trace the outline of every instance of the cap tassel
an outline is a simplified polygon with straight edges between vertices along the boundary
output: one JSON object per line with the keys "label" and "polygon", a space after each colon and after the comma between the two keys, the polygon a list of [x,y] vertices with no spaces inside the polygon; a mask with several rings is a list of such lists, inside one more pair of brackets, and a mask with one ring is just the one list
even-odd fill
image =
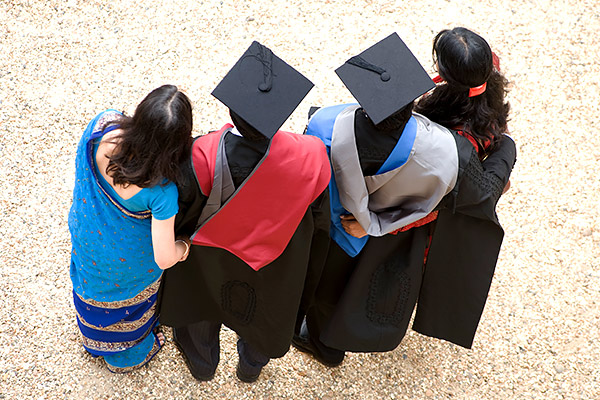
{"label": "cap tassel", "polygon": [[261,51],[259,55],[261,63],[263,64],[263,72],[264,82],[259,85],[258,89],[262,92],[267,92],[271,90],[272,86],[273,79],[272,66],[272,62],[273,54],[271,50],[266,47],[261,45],[260,48]]}
{"label": "cap tassel", "polygon": [[355,56],[346,61],[348,64],[356,66],[363,69],[366,69],[379,74],[381,80],[385,82],[389,81],[391,77],[388,72],[384,69],[380,67],[370,63],[362,58],[361,56]]}
{"label": "cap tassel", "polygon": [[258,89],[262,92],[267,92],[271,90],[272,86],[273,79],[272,64],[273,54],[271,50],[257,42],[255,42],[258,46],[259,50],[258,54],[250,54],[243,57],[250,57],[254,58],[263,65],[263,82],[259,84]]}

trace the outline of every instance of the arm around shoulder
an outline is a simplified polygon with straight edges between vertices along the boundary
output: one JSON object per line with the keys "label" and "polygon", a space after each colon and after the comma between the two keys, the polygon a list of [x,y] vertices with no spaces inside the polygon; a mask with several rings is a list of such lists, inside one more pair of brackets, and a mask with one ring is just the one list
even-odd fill
{"label": "arm around shoulder", "polygon": [[486,173],[490,173],[494,175],[503,182],[505,188],[509,183],[510,175],[516,162],[517,151],[515,141],[509,136],[505,135],[498,145],[494,152],[489,155],[482,163],[483,168]]}
{"label": "arm around shoulder", "polygon": [[476,217],[498,221],[495,212],[495,207],[509,181],[511,172],[516,160],[516,146],[513,140],[507,136],[499,142],[497,147],[484,161],[480,162],[476,151],[466,139],[456,136],[457,144],[461,166],[461,176],[457,185],[438,205],[438,209],[448,208],[453,212],[459,212]]}

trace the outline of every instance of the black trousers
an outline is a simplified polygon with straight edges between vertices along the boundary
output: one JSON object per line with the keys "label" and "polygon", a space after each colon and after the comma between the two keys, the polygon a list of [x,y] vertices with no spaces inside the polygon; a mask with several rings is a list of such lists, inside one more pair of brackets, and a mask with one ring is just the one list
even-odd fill
{"label": "black trousers", "polygon": [[[203,321],[175,329],[181,346],[189,359],[203,375],[209,375],[215,372],[220,360],[220,344],[219,335],[221,327],[221,322]],[[238,338],[237,347],[239,358],[239,367],[241,372],[248,375],[255,375],[259,374],[264,366],[269,362],[270,358],[262,354],[254,348],[242,338]]]}

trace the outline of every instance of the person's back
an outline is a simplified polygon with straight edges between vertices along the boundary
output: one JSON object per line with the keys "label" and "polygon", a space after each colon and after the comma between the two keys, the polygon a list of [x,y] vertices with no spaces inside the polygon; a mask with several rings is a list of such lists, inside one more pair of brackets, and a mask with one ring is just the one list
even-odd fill
{"label": "person's back", "polygon": [[499,198],[510,186],[509,178],[516,159],[516,147],[514,141],[506,135],[509,106],[505,99],[507,81],[500,71],[499,59],[492,51],[485,39],[470,30],[460,27],[449,30],[441,30],[433,40],[433,56],[440,75],[434,79],[440,84],[417,103],[416,109],[433,120],[457,131],[456,139],[461,168],[460,184],[440,204],[439,216],[433,235],[424,275],[424,282],[413,327],[416,331],[430,336],[444,339],[470,349],[486,302],[503,237],[503,231],[495,211]]}
{"label": "person's back", "polygon": [[[413,328],[423,333],[447,339],[468,347],[474,331],[473,324],[464,324],[454,331],[448,330],[448,318],[452,319],[452,313],[447,311],[442,324],[436,325],[431,315],[439,316],[449,309],[439,306],[441,297],[436,298],[436,288],[444,284],[445,273],[436,268],[434,280],[430,274],[423,276],[424,263],[427,259],[438,211],[433,211],[442,199],[445,207],[451,206],[450,213],[460,207],[478,204],[489,214],[491,202],[498,197],[494,190],[484,189],[488,182],[506,182],[512,168],[510,148],[502,154],[494,154],[488,161],[490,172],[483,171],[478,159],[468,141],[450,130],[415,112],[413,119],[419,122],[415,138],[423,137],[428,145],[419,145],[419,139],[414,141],[403,170],[407,179],[402,185],[394,186],[382,196],[385,202],[379,208],[375,198],[378,181],[389,182],[389,169],[378,170],[380,164],[374,163],[368,172],[364,165],[362,170],[368,191],[366,195],[354,190],[351,183],[339,178],[337,171],[348,165],[347,159],[337,160],[332,150],[332,161],[336,182],[341,181],[339,214],[350,212],[349,216],[332,217],[332,237],[338,236],[344,239],[336,241],[343,247],[347,243],[354,244],[341,251],[335,243],[331,244],[324,275],[318,290],[315,302],[306,317],[306,324],[294,339],[294,346],[311,353],[321,362],[330,366],[338,365],[343,360],[344,350],[359,351],[382,351],[394,349],[403,338],[418,297],[419,304],[427,302],[437,308],[421,307],[417,310],[418,321]],[[364,164],[361,154],[373,142],[379,142],[374,131],[360,139],[360,125],[354,125],[358,158]],[[458,304],[447,301],[457,307],[451,311],[464,312],[477,324],[478,316],[471,312],[469,301]],[[379,209],[388,212],[388,220],[399,222],[400,229],[392,231],[391,224],[382,223],[381,215],[373,216]],[[472,279],[474,289],[471,294],[486,289],[481,280]],[[442,266],[443,253],[437,245],[434,254],[435,262]],[[383,80],[382,68],[368,66],[369,62],[360,61],[361,66],[381,74]],[[411,220],[402,219],[402,212],[415,215],[415,209],[418,217]],[[411,172],[411,163],[423,168],[423,174]],[[334,132],[324,141],[334,147]],[[339,128],[337,119],[335,123],[312,127],[318,130],[327,125]],[[472,189],[475,181],[482,182],[482,188]],[[368,207],[368,214],[359,209],[360,203]],[[369,181],[374,170],[382,175]],[[381,84],[375,79],[373,85],[381,92]],[[397,144],[406,139],[406,127]],[[399,205],[401,210],[395,213],[387,211]],[[430,192],[418,191],[420,187],[428,188]],[[454,155],[446,162],[442,161],[450,154]],[[409,201],[399,200],[405,194]],[[312,118],[306,132],[311,131]],[[332,215],[337,211],[334,203]],[[382,99],[390,98],[379,93]],[[386,163],[395,157],[388,156]],[[386,136],[378,136],[391,142]],[[367,155],[374,153],[369,149]]]}
{"label": "person's back", "polygon": [[109,369],[114,372],[126,372],[139,367],[149,361],[165,342],[162,334],[152,332],[157,325],[156,300],[162,271],[185,257],[188,246],[184,241],[175,241],[173,226],[177,209],[177,190],[174,182],[178,177],[178,168],[171,168],[175,160],[188,153],[191,136],[191,103],[175,86],[165,85],[153,91],[139,104],[133,117],[127,117],[114,110],[102,112],[90,122],[79,144],[76,163],[76,181],[69,221],[72,242],[71,277],[73,285],[73,297],[84,348],[94,356],[103,356]]}
{"label": "person's back", "polygon": [[[392,35],[349,61],[336,71],[361,104],[326,107],[315,112],[310,119],[305,133],[320,137],[328,147],[334,174],[330,186],[332,208],[330,249],[315,301],[306,316],[306,323],[294,339],[294,345],[301,350],[310,352],[326,365],[337,365],[343,360],[344,350],[361,351],[379,351],[396,347],[397,338],[381,338],[381,330],[369,328],[378,321],[390,321],[395,333],[407,325],[418,291],[424,251],[427,241],[428,227],[422,227],[401,235],[388,235],[392,232],[426,217],[455,184],[458,167],[458,160],[453,138],[448,130],[412,112],[413,100],[435,85],[397,35]],[[352,219],[363,229],[362,237],[354,237],[345,230],[345,225]],[[387,305],[380,303],[386,296],[395,298]],[[351,282],[359,282],[363,287],[349,288]],[[350,310],[340,315],[339,309]]]}
{"label": "person's back", "polygon": [[[192,165],[189,174],[194,176],[194,185],[181,188],[182,209],[177,228],[192,236],[192,249],[187,260],[168,272],[164,280],[161,315],[161,322],[174,326],[174,336],[193,376],[200,380],[208,380],[213,377],[219,361],[219,332],[222,323],[235,330],[240,337],[238,344],[239,359],[237,377],[248,383],[257,379],[263,366],[272,358],[283,356],[289,348],[299,310],[305,307],[323,266],[311,242],[321,235],[327,237],[329,214],[326,188],[331,173],[324,146],[318,139],[277,130],[312,86],[304,77],[299,91],[287,91],[287,97],[277,102],[288,110],[263,108],[260,114],[243,118],[239,114],[246,112],[247,104],[237,106],[234,101],[245,98],[244,87],[234,86],[234,94],[221,90],[230,83],[229,78],[239,72],[237,64],[213,93],[228,106],[235,125],[227,124],[219,130],[195,139],[192,150]],[[267,64],[283,80],[272,79],[271,87],[260,93],[252,83],[248,101],[253,103],[262,99],[273,102],[273,97],[286,93],[288,66],[259,44],[255,43],[249,48],[244,67],[253,66],[249,60],[258,59]],[[251,74],[246,81],[254,80]]]}

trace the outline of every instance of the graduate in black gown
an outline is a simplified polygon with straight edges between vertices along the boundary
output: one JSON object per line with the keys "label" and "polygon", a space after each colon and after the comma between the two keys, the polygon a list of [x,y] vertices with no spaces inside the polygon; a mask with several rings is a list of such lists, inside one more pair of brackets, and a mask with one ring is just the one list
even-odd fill
{"label": "graduate in black gown", "polygon": [[189,184],[180,187],[180,211],[176,220],[176,233],[190,236],[192,244],[188,259],[164,277],[161,301],[161,322],[174,327],[174,338],[193,376],[200,380],[208,380],[213,377],[219,361],[219,332],[223,323],[239,335],[237,377],[246,382],[255,381],[270,358],[281,357],[287,352],[299,315],[309,302],[319,279],[328,244],[329,212],[327,185],[331,175],[325,147],[317,138],[277,131],[312,87],[312,83],[258,42],[254,42],[214,91],[213,95],[229,107],[233,123],[195,140],[188,169]]}
{"label": "graduate in black gown", "polygon": [[447,340],[470,349],[488,295],[504,234],[495,210],[499,198],[510,186],[509,178],[516,159],[516,144],[508,135],[507,123],[510,107],[505,98],[508,82],[501,72],[499,59],[482,36],[462,27],[440,31],[433,40],[433,58],[440,76],[433,78],[439,85],[417,103],[416,110],[434,121],[457,131],[457,145],[463,166],[459,183],[439,206],[439,212],[424,273],[424,278],[413,328],[423,334]]}
{"label": "graduate in black gown", "polygon": [[[455,186],[459,165],[454,138],[450,131],[412,112],[414,100],[435,86],[416,58],[397,35],[393,34],[348,61],[335,71],[361,104],[325,107],[316,111],[310,118],[306,133],[320,137],[329,148],[334,176],[330,185],[330,194],[332,207],[331,240],[325,266],[314,301],[306,315],[306,322],[292,342],[300,350],[312,353],[319,361],[331,367],[343,362],[344,351],[379,351],[393,349],[399,341],[400,332],[405,332],[420,287],[424,252],[428,244],[429,226],[423,223],[405,232],[391,234],[399,229],[416,223],[429,215],[438,203]],[[358,239],[347,234],[341,226],[352,217],[360,221],[368,236]]]}
{"label": "graduate in black gown", "polygon": [[[343,361],[345,351],[371,352],[393,350],[404,336],[417,300],[419,304],[413,329],[425,334],[447,340],[465,347],[470,347],[485,303],[502,238],[502,231],[495,213],[495,206],[508,180],[516,158],[515,143],[509,139],[500,142],[481,164],[477,150],[468,139],[455,131],[451,131],[458,158],[458,166],[455,186],[438,205],[438,210],[423,219],[390,234],[371,238],[357,256],[352,258],[332,240],[325,268],[314,303],[307,313],[306,321],[292,342],[300,350],[308,352],[325,365],[336,366]],[[369,174],[366,154],[386,154],[381,135],[360,126],[360,119],[356,118],[355,126],[356,144],[365,177]],[[361,146],[365,148],[378,146],[380,151],[361,151]],[[386,96],[375,96],[382,102],[386,102]],[[344,223],[344,228],[352,220],[349,216]],[[423,264],[427,255],[427,267]]]}

